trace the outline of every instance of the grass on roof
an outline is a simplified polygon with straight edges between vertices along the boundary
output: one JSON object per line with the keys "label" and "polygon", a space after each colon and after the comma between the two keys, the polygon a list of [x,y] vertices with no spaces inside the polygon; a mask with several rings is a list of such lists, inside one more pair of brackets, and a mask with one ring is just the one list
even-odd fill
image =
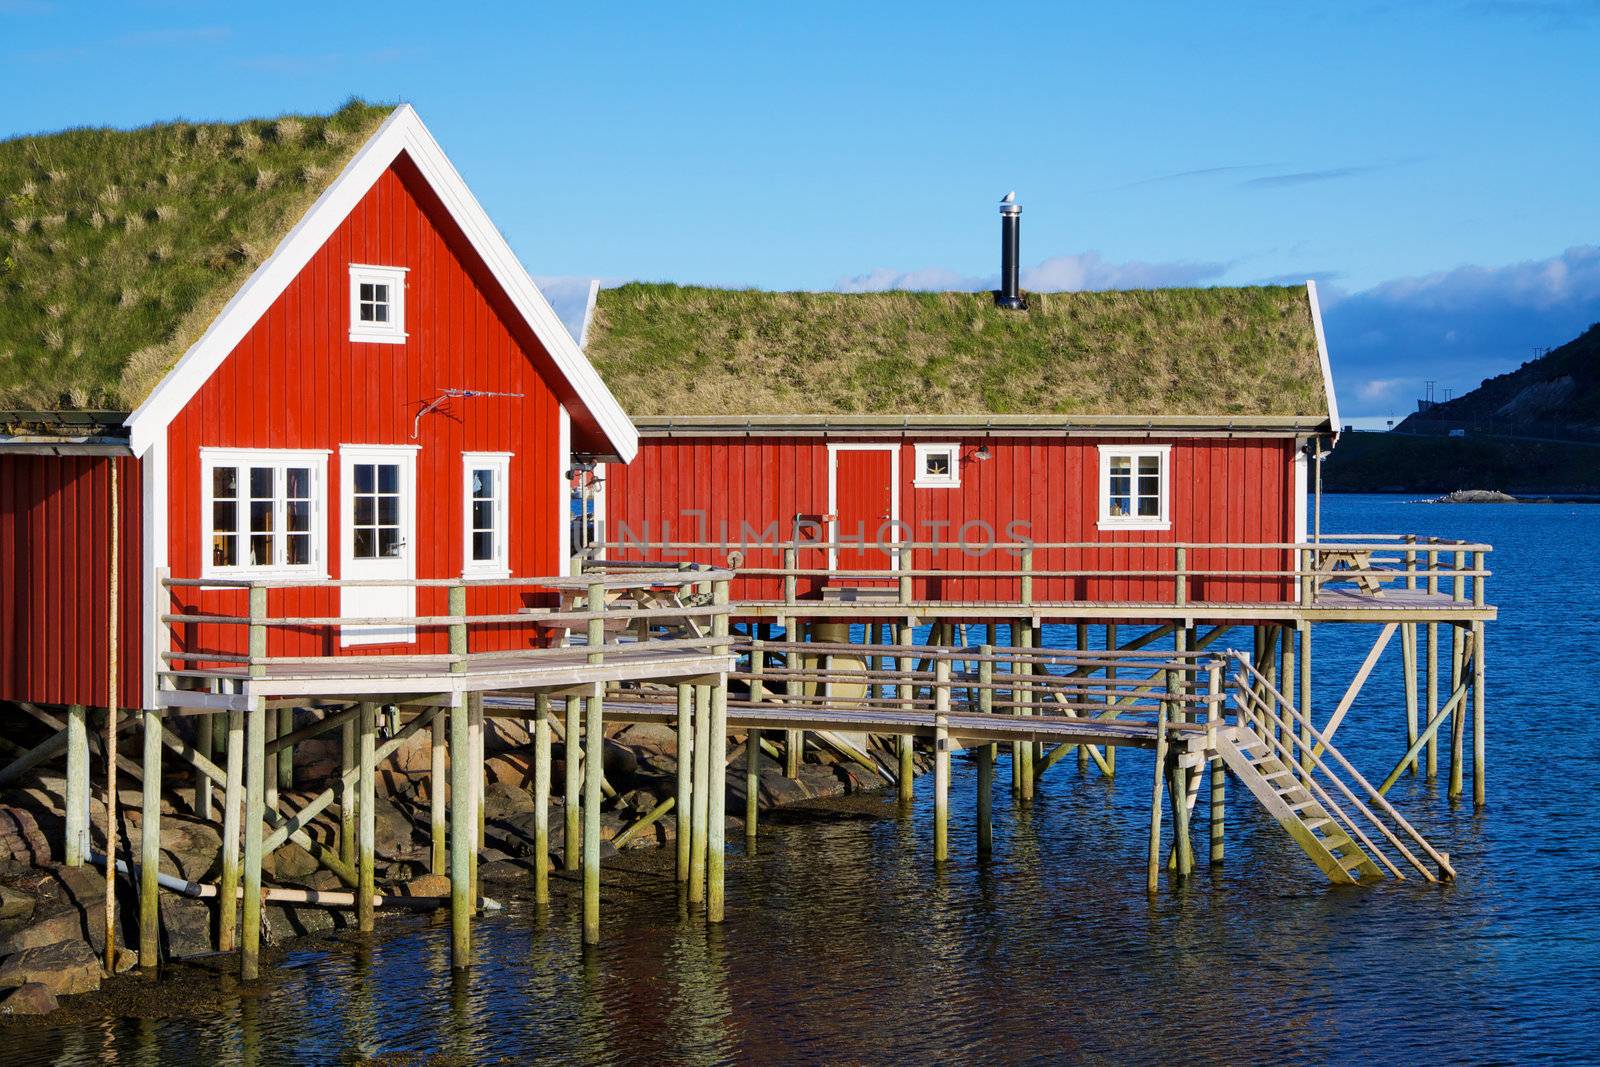
{"label": "grass on roof", "polygon": [[988,293],[893,292],[861,294],[732,290],[636,283],[601,291],[587,347],[589,356],[625,409],[635,415],[967,414],[1144,415],[1326,415],[1327,407],[1306,290],[1302,287],[1205,288],[1030,294],[1028,312],[998,311]]}
{"label": "grass on roof", "polygon": [[234,123],[163,123],[132,130],[77,129],[0,141],[0,408],[132,408],[153,387],[393,108],[352,100],[331,116],[293,115]]}

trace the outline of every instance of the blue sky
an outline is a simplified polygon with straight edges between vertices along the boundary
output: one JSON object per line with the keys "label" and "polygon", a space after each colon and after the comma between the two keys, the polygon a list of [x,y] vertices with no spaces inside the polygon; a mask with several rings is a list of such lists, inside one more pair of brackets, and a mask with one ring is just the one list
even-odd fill
{"label": "blue sky", "polygon": [[332,108],[349,95],[413,102],[534,274],[793,288],[974,287],[992,284],[997,254],[995,200],[1011,188],[1023,203],[1024,284],[1041,289],[1318,279],[1345,414],[1404,413],[1429,377],[1459,392],[1600,320],[1600,72],[1600,1],[1439,0],[1409,4],[895,4],[563,5],[370,4],[248,5],[0,0],[0,136],[80,125],[131,125],[175,117],[230,118]]}

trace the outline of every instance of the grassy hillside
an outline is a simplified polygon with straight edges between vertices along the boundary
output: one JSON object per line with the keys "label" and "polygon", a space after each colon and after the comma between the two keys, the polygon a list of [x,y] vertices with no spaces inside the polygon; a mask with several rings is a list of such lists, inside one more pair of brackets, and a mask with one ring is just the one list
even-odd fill
{"label": "grassy hillside", "polygon": [[1532,436],[1577,436],[1591,438],[1600,430],[1600,324],[1594,325],[1577,338],[1511,372],[1485,380],[1477,389],[1423,412],[1414,413],[1400,424],[1401,431],[1416,433],[1440,432],[1456,426]]}

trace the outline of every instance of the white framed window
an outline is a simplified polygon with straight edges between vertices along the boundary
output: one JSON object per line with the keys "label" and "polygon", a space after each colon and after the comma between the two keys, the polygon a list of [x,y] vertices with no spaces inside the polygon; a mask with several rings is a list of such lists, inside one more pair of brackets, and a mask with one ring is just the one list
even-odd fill
{"label": "white framed window", "polygon": [[403,343],[407,336],[405,328],[405,293],[407,268],[398,267],[350,264],[350,323],[349,336],[351,341],[386,343]]}
{"label": "white framed window", "polygon": [[921,488],[954,488],[960,485],[959,459],[960,453],[959,445],[954,443],[919,443],[914,446],[915,455],[914,486]]}
{"label": "white framed window", "polygon": [[326,536],[327,450],[209,449],[201,449],[203,554],[202,577],[326,577]]}
{"label": "white framed window", "polygon": [[463,453],[463,507],[464,577],[495,578],[509,577],[509,474],[511,453]]}
{"label": "white framed window", "polygon": [[1170,445],[1134,446],[1102,444],[1099,448],[1100,464],[1100,490],[1099,529],[1170,530]]}

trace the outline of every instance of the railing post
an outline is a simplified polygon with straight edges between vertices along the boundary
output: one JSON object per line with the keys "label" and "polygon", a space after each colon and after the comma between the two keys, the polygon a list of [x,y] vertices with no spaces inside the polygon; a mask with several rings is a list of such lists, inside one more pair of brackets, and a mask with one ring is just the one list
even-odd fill
{"label": "railing post", "polygon": [[1180,545],[1175,547],[1175,603],[1179,606],[1186,605],[1188,598],[1187,551],[1186,546]]}
{"label": "railing post", "polygon": [[1315,573],[1316,567],[1315,550],[1311,548],[1304,548],[1299,552],[1300,564],[1300,602],[1302,607],[1308,608],[1312,606],[1315,598]]}
{"label": "railing post", "polygon": [[1025,606],[1031,606],[1033,602],[1034,591],[1033,566],[1033,547],[1030,543],[1021,549],[1020,559],[1021,577],[1020,588],[1021,603]]}
{"label": "railing post", "polygon": [[1481,550],[1474,550],[1473,555],[1473,569],[1475,573],[1473,577],[1473,603],[1475,607],[1480,608],[1484,607],[1486,602],[1485,577],[1486,563],[1486,554]]}
{"label": "railing post", "polygon": [[795,604],[797,599],[797,577],[796,573],[798,553],[796,547],[790,546],[783,550],[783,566],[785,573],[783,578],[784,588],[784,603],[790,605]]}
{"label": "railing post", "polygon": [[594,616],[588,620],[586,636],[588,649],[587,660],[589,664],[603,663],[605,594],[604,582],[592,582],[588,585],[585,606],[586,612]]}
{"label": "railing post", "polygon": [[267,632],[265,621],[267,614],[267,587],[258,583],[252,583],[249,588],[249,616],[247,673],[252,679],[266,676]]}
{"label": "railing post", "polygon": [[466,673],[468,648],[466,617],[466,586],[462,583],[457,583],[449,587],[448,595],[447,612],[453,618],[449,630],[450,653],[452,657],[449,673],[460,674]]}
{"label": "railing post", "polygon": [[908,605],[912,602],[914,594],[913,579],[911,568],[913,557],[912,549],[903,544],[896,549],[896,567],[900,573],[898,581],[898,597],[900,605]]}

